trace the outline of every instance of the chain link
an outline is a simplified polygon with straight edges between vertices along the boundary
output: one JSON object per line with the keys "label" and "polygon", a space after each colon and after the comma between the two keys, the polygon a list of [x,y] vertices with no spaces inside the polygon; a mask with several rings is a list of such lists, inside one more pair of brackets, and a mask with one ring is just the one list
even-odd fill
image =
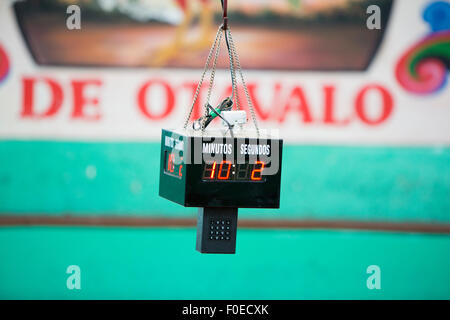
{"label": "chain link", "polygon": [[[235,101],[237,109],[240,110],[238,94],[236,77],[235,68],[235,58],[230,47],[229,49],[228,47],[228,52],[230,63],[230,68],[232,84],[232,95],[231,99]],[[226,31],[225,29],[226,35],[227,45],[229,45],[228,37],[229,33],[229,29],[227,29]]]}
{"label": "chain link", "polygon": [[219,36],[221,39],[221,32],[222,26],[220,26],[216,34],[216,36],[212,47],[211,48],[209,53],[207,59],[201,78],[197,86],[196,90],[190,110],[187,116],[186,116],[183,128],[186,129],[193,111],[195,103],[196,103],[200,90],[202,86],[205,75],[209,67],[211,58],[216,47]]}
{"label": "chain link", "polygon": [[238,70],[242,83],[246,97],[247,101],[251,114],[254,125],[258,136],[259,136],[259,128],[258,126],[256,117],[253,106],[247,87],[245,80],[243,76],[242,70],[237,52],[235,48],[231,33],[228,28],[228,33],[230,46],[232,51],[235,58],[237,70]]}
{"label": "chain link", "polygon": [[232,100],[235,101],[237,110],[240,110],[239,96],[237,88],[236,69],[238,71],[244,90],[247,102],[258,137],[259,137],[259,129],[253,106],[243,74],[238,55],[232,37],[230,29],[223,30],[223,24],[221,25],[218,30],[212,47],[208,55],[206,63],[200,80],[197,87],[190,110],[185,120],[183,129],[186,129],[193,111],[194,106],[196,102],[206,74],[210,65],[212,56],[214,55],[213,65],[211,69],[211,73],[210,80],[206,102],[204,108],[204,113],[205,117],[203,117],[201,126],[203,134],[205,126],[206,117],[209,111],[207,106],[209,102],[214,81],[216,68],[219,54],[222,37],[222,31],[224,31],[227,41],[228,39],[229,48],[228,53],[230,61],[230,67],[232,82]]}
{"label": "chain link", "polygon": [[206,116],[208,115],[209,111],[207,106],[209,103],[213,85],[214,83],[216,69],[220,48],[222,37],[223,35],[221,31],[218,39],[216,51],[214,55],[213,65],[211,71],[210,81],[207,96],[206,102],[204,108],[204,116],[202,120],[202,131],[206,130],[205,129]]}
{"label": "chain link", "polygon": [[[229,45],[230,46],[228,51],[230,58],[230,66],[232,81],[232,99],[234,98],[237,111],[238,110],[240,110],[240,106],[239,91],[237,85],[236,75],[236,71],[235,67],[236,65],[236,61],[235,63],[236,58],[232,50],[232,48],[228,41],[227,45]],[[242,131],[243,125],[243,124],[239,124],[239,127]],[[227,32],[227,36],[231,34],[231,33],[228,28]],[[235,98],[234,96],[235,93]]]}

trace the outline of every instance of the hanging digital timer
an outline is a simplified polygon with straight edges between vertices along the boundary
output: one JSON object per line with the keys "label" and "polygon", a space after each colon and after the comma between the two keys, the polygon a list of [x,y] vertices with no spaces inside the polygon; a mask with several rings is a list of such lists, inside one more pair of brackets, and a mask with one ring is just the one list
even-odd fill
{"label": "hanging digital timer", "polygon": [[[197,236],[197,250],[203,253],[235,253],[238,208],[279,208],[282,154],[283,141],[274,135],[259,129],[231,35],[226,23],[226,1],[223,1],[224,22],[218,31],[214,43],[208,56],[204,72],[198,86],[191,109],[186,118],[183,128],[178,130],[162,130],[161,147],[161,162],[159,192],[160,196],[186,207],[198,207]],[[215,108],[209,104],[209,100],[221,41],[224,33],[229,56],[232,85],[232,95],[226,98]],[[212,56],[214,56],[208,93],[203,116],[188,126],[193,109],[206,72],[209,68]],[[247,120],[247,113],[240,109],[236,81],[236,71],[239,73],[253,120],[254,130],[248,130],[243,127]],[[220,129],[206,129],[215,118],[221,118],[224,127]],[[231,110],[235,104],[237,110]]]}
{"label": "hanging digital timer", "polygon": [[224,136],[220,130],[210,130],[206,136],[191,130],[163,130],[161,145],[160,195],[170,200],[187,207],[230,207],[261,208],[278,208],[280,188],[282,140],[264,136],[249,138],[250,132],[236,133],[234,137]]}

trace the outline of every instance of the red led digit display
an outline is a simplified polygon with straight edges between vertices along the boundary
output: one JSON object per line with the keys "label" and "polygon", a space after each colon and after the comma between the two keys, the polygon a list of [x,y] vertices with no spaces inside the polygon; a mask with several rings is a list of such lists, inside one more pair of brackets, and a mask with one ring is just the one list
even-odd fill
{"label": "red led digit display", "polygon": [[205,164],[204,170],[203,173],[203,179],[207,180],[211,180],[214,179],[216,170],[216,166],[217,164],[218,163],[214,162],[211,164]]}
{"label": "red led digit display", "polygon": [[[180,164],[176,164],[175,161],[175,154],[171,153],[170,153],[166,151],[165,154],[165,160],[164,173],[169,174],[169,175],[181,178],[182,176],[182,170],[183,166],[180,162]],[[182,157],[179,159],[182,160]]]}
{"label": "red led digit display", "polygon": [[[230,175],[230,171],[232,166],[232,163],[229,161],[222,161],[220,165],[217,178],[220,180],[228,180]],[[225,174],[224,176],[224,172],[226,172]],[[224,165],[225,163],[225,167]]]}
{"label": "red led digit display", "polygon": [[174,171],[174,154],[170,153],[168,158],[167,165],[167,171],[171,173],[175,172]]}
{"label": "red led digit display", "polygon": [[252,164],[244,163],[246,164],[232,164],[231,161],[224,160],[220,162],[206,163],[205,162],[203,170],[202,179],[206,181],[240,181],[242,182],[263,181],[263,177],[262,173],[264,169],[265,165],[263,161],[257,161]]}
{"label": "red led digit display", "polygon": [[251,180],[256,181],[260,181],[262,178],[262,172],[264,168],[264,162],[260,161],[256,161],[254,167],[253,171],[252,169]]}

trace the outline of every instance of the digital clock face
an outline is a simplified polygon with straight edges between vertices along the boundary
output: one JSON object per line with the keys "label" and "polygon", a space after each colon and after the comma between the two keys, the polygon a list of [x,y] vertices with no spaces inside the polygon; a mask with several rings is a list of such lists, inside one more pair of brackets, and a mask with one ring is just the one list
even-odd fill
{"label": "digital clock face", "polygon": [[[215,161],[211,163],[204,163],[203,167],[202,180],[205,181],[226,181],[249,182],[257,182],[266,181],[262,174],[265,167],[265,162],[258,160],[253,163],[234,164],[230,161],[224,160],[222,161]],[[164,173],[181,179],[183,175],[183,163],[177,164],[175,160],[175,154],[167,151],[165,153],[165,158]]]}
{"label": "digital clock face", "polygon": [[202,181],[226,181],[249,182],[256,182],[265,180],[262,175],[265,165],[263,161],[255,161],[254,163],[234,164],[230,161],[224,160],[220,162],[215,161],[211,163],[205,163],[203,168]]}
{"label": "digital clock face", "polygon": [[281,162],[282,156],[282,140],[271,138],[212,136],[189,135],[189,132],[163,130],[161,140],[160,195],[165,198],[187,207],[205,207],[227,208],[231,207],[250,208],[278,208],[280,199]]}

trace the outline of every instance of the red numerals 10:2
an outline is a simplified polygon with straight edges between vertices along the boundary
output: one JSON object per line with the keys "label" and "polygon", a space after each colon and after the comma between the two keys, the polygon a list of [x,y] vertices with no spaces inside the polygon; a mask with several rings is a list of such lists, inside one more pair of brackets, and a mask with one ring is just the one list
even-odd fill
{"label": "red numerals 10:2", "polygon": [[232,161],[224,160],[219,163],[215,161],[212,163],[205,163],[202,178],[204,180],[223,180],[246,181],[261,181],[263,177],[262,175],[265,165],[263,161],[257,161],[252,164],[232,164]]}

